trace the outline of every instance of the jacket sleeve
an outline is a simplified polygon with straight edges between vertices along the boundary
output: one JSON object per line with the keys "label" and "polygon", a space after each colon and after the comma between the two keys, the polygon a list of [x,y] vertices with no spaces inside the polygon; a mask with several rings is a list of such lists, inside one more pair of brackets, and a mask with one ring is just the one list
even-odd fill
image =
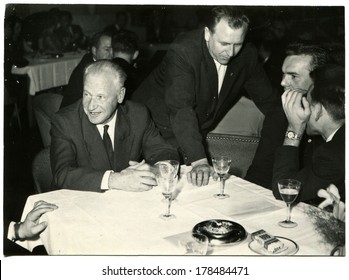
{"label": "jacket sleeve", "polygon": [[195,98],[195,82],[196,78],[192,67],[189,62],[190,58],[186,58],[183,51],[180,46],[173,46],[168,52],[166,59],[165,82],[165,102],[169,109],[170,121],[176,139],[185,157],[184,159],[186,163],[190,163],[202,158],[206,158],[206,154],[204,149],[202,136],[200,132],[198,120],[195,110],[196,103]]}
{"label": "jacket sleeve", "polygon": [[50,154],[51,156],[51,164],[53,175],[53,182],[54,188],[61,189],[66,189],[90,191],[94,191],[96,192],[101,191],[101,183],[105,170],[97,170],[92,168],[87,164],[78,163],[77,150],[78,148],[71,137],[76,133],[69,124],[69,120],[56,114],[53,119],[51,133],[52,138]]}
{"label": "jacket sleeve", "polygon": [[146,161],[150,164],[154,164],[161,160],[179,160],[179,155],[176,149],[165,141],[159,133],[149,115],[148,114],[147,119],[145,132],[144,134],[142,144],[143,155]]}
{"label": "jacket sleeve", "polygon": [[245,83],[245,88],[249,95],[252,99],[260,111],[265,115],[272,109],[277,106],[280,101],[280,95],[277,91],[272,85],[269,79],[264,70],[263,65],[259,62],[257,53],[255,48],[250,48],[250,53],[249,60],[245,62],[250,69],[250,74],[248,78]]}
{"label": "jacket sleeve", "polygon": [[318,190],[327,188],[331,183],[340,185],[342,180],[344,180],[340,165],[344,166],[344,162],[342,163],[339,162],[341,157],[335,152],[332,152],[323,147],[319,147],[313,156],[311,164],[301,169],[299,166],[299,148],[288,146],[282,146],[277,149],[275,159],[273,174],[273,194],[277,199],[281,199],[278,189],[278,185],[277,184],[278,180],[283,179],[290,178],[298,180],[302,183],[300,193],[297,199],[301,201],[316,199]]}

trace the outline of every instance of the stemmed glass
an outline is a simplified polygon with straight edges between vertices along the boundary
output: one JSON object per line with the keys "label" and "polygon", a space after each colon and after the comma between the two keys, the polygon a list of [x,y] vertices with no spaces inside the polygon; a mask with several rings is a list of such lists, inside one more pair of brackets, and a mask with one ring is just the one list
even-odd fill
{"label": "stemmed glass", "polygon": [[180,241],[181,245],[184,246],[185,250],[185,255],[206,255],[208,250],[209,242],[209,241],[207,236],[199,233],[193,233],[190,239],[184,241]]}
{"label": "stemmed glass", "polygon": [[179,162],[174,160],[167,160],[165,161],[161,161],[155,164],[157,167],[157,172],[156,177],[157,183],[161,190],[163,195],[168,201],[167,210],[165,214],[160,215],[160,219],[161,218],[165,220],[169,220],[175,218],[175,215],[171,214],[170,209],[171,209],[172,195],[177,183],[178,178],[177,174],[179,169]]}
{"label": "stemmed glass", "polygon": [[220,179],[220,193],[214,195],[215,198],[222,199],[229,198],[229,195],[224,193],[225,182],[224,177],[228,172],[230,168],[231,160],[229,157],[225,156],[219,156],[217,157],[213,157],[212,159],[213,167],[216,173],[219,175]]}
{"label": "stemmed glass", "polygon": [[292,228],[297,226],[296,222],[291,221],[291,204],[294,202],[298,195],[300,190],[301,184],[301,182],[297,180],[291,179],[283,179],[278,181],[278,186],[280,195],[287,205],[287,219],[278,223],[281,227]]}

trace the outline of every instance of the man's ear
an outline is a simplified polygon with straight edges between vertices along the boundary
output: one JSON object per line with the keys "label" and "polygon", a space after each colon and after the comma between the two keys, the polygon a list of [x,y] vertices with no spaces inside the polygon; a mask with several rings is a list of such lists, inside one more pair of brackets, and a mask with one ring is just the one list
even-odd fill
{"label": "man's ear", "polygon": [[135,61],[139,55],[139,51],[137,50],[136,50],[133,55],[132,60]]}
{"label": "man's ear", "polygon": [[118,95],[118,103],[120,103],[120,105],[123,101],[125,96],[126,90],[126,89],[127,88],[123,87],[120,89],[120,93]]}
{"label": "man's ear", "polygon": [[95,46],[92,46],[91,51],[94,58],[96,57],[96,52],[97,50]]}
{"label": "man's ear", "polygon": [[324,108],[320,103],[316,103],[314,106],[315,121],[317,121],[321,118],[319,117],[322,117],[325,109]]}
{"label": "man's ear", "polygon": [[205,41],[208,42],[211,35],[211,33],[208,27],[205,27],[204,29],[204,33]]}

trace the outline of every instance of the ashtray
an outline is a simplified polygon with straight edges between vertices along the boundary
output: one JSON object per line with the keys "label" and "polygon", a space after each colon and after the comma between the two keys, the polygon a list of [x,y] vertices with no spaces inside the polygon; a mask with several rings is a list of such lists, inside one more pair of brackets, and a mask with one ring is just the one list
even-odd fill
{"label": "ashtray", "polygon": [[244,240],[247,236],[246,232],[243,226],[235,222],[228,220],[212,219],[201,222],[194,226],[192,233],[197,233],[202,234],[207,236],[209,240],[209,245],[222,245],[235,244],[240,242]]}

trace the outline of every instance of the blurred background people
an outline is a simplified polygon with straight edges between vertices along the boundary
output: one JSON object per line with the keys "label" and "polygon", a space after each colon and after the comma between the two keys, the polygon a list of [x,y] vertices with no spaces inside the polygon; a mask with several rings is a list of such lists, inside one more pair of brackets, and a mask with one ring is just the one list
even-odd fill
{"label": "blurred background people", "polygon": [[72,14],[68,11],[60,11],[59,26],[56,32],[61,41],[62,47],[63,52],[72,51],[79,49],[86,49],[88,42],[87,38],[85,35],[80,25],[73,24],[73,18]]}
{"label": "blurred background people", "polygon": [[73,71],[69,79],[68,85],[63,89],[63,94],[49,93],[45,93],[35,96],[33,103],[33,109],[38,125],[41,137],[44,147],[49,147],[51,144],[51,137],[50,133],[52,116],[61,108],[65,107],[81,99],[83,94],[83,73],[86,66],[95,61],[103,59],[112,60],[113,54],[111,43],[111,38],[110,34],[103,32],[99,32],[94,35],[92,39],[91,51],[83,56],[80,62]]}
{"label": "blurred background people", "polygon": [[123,11],[118,11],[115,15],[115,19],[114,24],[109,25],[104,28],[104,31],[110,33],[112,37],[113,36],[115,35],[120,31],[126,30],[128,29],[130,20],[129,15],[127,12]]}
{"label": "blurred background people", "polygon": [[138,40],[137,35],[133,32],[127,30],[123,30],[118,32],[113,36],[112,40],[113,56],[114,56],[113,61],[118,64],[123,68],[126,73],[127,77],[125,84],[126,90],[126,94],[125,98],[130,99],[132,94],[138,87],[142,80],[143,73],[137,68],[137,59],[139,55]]}
{"label": "blurred background people", "polygon": [[73,71],[69,80],[68,84],[63,93],[63,99],[60,108],[62,108],[73,103],[82,98],[83,86],[83,73],[86,66],[91,63],[98,60],[105,59],[110,60],[113,58],[112,39],[111,35],[106,32],[98,32],[92,37],[91,44],[91,51],[84,56],[80,62]]}

